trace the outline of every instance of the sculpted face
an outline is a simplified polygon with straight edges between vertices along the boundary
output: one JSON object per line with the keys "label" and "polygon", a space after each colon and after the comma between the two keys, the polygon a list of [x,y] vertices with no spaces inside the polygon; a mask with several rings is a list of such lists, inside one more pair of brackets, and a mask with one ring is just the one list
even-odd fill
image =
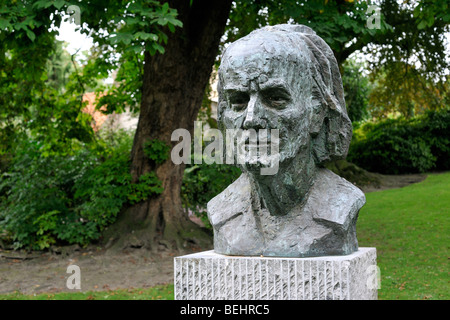
{"label": "sculpted face", "polygon": [[[266,129],[269,134],[267,143],[270,143],[270,129],[279,129],[279,139],[280,164],[293,158],[301,151],[306,151],[310,145],[309,123],[310,125],[312,99],[311,90],[312,80],[307,67],[307,57],[297,49],[294,54],[293,49],[281,44],[277,46],[269,47],[265,42],[258,39],[237,41],[225,54],[219,71],[223,101],[220,107],[222,125],[227,129],[257,130]],[[259,167],[260,163],[254,164],[246,163],[244,168],[251,171]]]}

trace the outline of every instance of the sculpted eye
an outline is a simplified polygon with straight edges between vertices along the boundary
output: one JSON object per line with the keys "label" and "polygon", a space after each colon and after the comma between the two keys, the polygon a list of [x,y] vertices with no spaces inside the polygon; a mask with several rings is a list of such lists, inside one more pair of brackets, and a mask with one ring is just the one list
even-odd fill
{"label": "sculpted eye", "polygon": [[277,96],[270,96],[272,97],[268,97],[269,102],[273,105],[275,106],[279,106],[287,102],[287,99],[283,98],[285,97]]}
{"label": "sculpted eye", "polygon": [[263,96],[267,104],[271,107],[278,109],[280,109],[286,106],[286,105],[290,100],[290,95],[285,89],[279,88],[273,88],[265,90],[264,89]]}
{"label": "sculpted eye", "polygon": [[232,107],[235,111],[241,111],[246,108],[250,99],[249,95],[247,93],[243,92],[235,92],[231,94],[230,95],[229,100]]}

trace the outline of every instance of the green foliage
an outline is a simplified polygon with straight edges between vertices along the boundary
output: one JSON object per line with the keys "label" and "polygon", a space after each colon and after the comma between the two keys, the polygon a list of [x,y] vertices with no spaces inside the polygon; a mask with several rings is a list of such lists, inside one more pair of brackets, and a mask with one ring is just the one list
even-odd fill
{"label": "green foliage", "polygon": [[369,79],[363,75],[363,65],[358,63],[352,59],[348,59],[343,66],[344,71],[342,75],[343,87],[344,89],[346,106],[349,118],[353,122],[361,121],[367,119],[368,115],[368,95],[370,90]]}
{"label": "green foliage", "polygon": [[414,9],[413,13],[417,20],[417,28],[422,29],[433,26],[436,20],[440,20],[447,23],[450,23],[450,5],[448,1],[444,0],[426,0],[424,1],[420,1]]}
{"label": "green foliage", "polygon": [[168,4],[152,0],[143,0],[135,1],[125,0],[110,2],[105,2],[101,0],[83,1],[73,3],[80,7],[84,24],[80,28],[81,32],[91,36],[96,44],[92,49],[91,56],[86,66],[85,78],[92,78],[101,74],[104,78],[112,72],[117,71],[115,81],[117,86],[100,87],[96,90],[101,96],[96,104],[98,109],[102,108],[104,113],[123,112],[126,108],[135,112],[139,110],[140,104],[145,54],[152,55],[164,53],[164,47],[168,40],[167,31],[174,32],[177,27],[182,27],[182,23],[177,18],[177,10],[170,8]]}
{"label": "green foliage", "polygon": [[[74,192],[73,200],[75,205],[74,210],[76,215],[82,219],[71,224],[71,231],[74,233],[69,233],[68,227],[66,233],[60,238],[69,242],[75,242],[85,244],[90,240],[98,238],[101,235],[97,233],[89,235],[88,239],[77,239],[77,230],[84,225],[79,222],[89,222],[97,227],[94,230],[98,232],[104,229],[108,225],[113,222],[124,204],[127,200],[127,195],[131,180],[129,173],[129,148],[123,147],[112,151],[110,155],[102,162],[98,161],[91,166],[87,165],[84,172],[74,182],[73,188]],[[69,241],[73,239],[78,241]]]}
{"label": "green foliage", "polygon": [[387,22],[393,26],[393,30],[388,32],[385,39],[375,39],[376,46],[367,46],[363,52],[367,54],[372,79],[375,85],[370,95],[370,111],[374,117],[383,117],[398,112],[404,117],[410,117],[421,114],[426,110],[438,110],[445,105],[444,99],[448,94],[448,76],[445,71],[449,69],[449,61],[446,57],[446,35],[450,30],[450,18],[447,0],[432,1],[402,2],[391,0],[386,0],[381,3],[381,11],[385,13]]}
{"label": "green foliage", "polygon": [[65,91],[65,87],[69,81],[69,77],[75,70],[74,64],[72,61],[72,56],[67,52],[65,48],[67,44],[61,41],[57,40],[55,44],[55,50],[49,58],[47,64],[47,68],[46,73],[47,77],[46,84],[51,87],[55,88],[58,92],[62,93]]}
{"label": "green foliage", "polygon": [[[53,2],[45,1],[49,5],[39,8],[24,1],[4,2],[0,4],[0,101],[1,108],[0,113],[0,155],[12,151],[18,143],[27,136],[44,143],[47,153],[60,152],[73,147],[77,140],[86,142],[92,139],[93,134],[89,117],[81,113],[83,106],[81,102],[81,89],[78,85],[71,85],[71,89],[64,89],[63,85],[77,80],[69,76],[73,71],[69,56],[62,48],[61,44],[55,40],[56,31],[50,31],[51,23],[60,24],[60,15],[54,14]],[[52,21],[49,16],[54,16]]]}
{"label": "green foliage", "polygon": [[161,194],[163,191],[162,184],[154,172],[150,172],[140,176],[138,184],[131,184],[128,192],[127,199],[130,204],[134,204],[147,199],[149,195],[156,194]]}
{"label": "green foliage", "polygon": [[432,169],[439,170],[450,170],[450,109],[438,112],[428,112],[424,115],[410,119],[389,119],[375,123],[366,123],[356,130],[352,141],[347,159],[359,166],[369,171],[390,174],[425,172]]}
{"label": "green foliage", "polygon": [[164,161],[168,159],[170,150],[170,146],[165,143],[165,142],[157,140],[149,140],[144,142],[144,153],[147,157],[155,162],[155,163],[160,164],[164,162]]}
{"label": "green foliage", "polygon": [[420,62],[419,74],[422,76],[428,76],[432,78],[445,74],[445,69],[448,68],[448,61],[445,56],[445,35],[449,30],[450,17],[448,7],[448,1],[444,0],[430,1],[431,0],[412,2],[401,2],[393,0],[384,0],[380,5],[381,11],[384,15],[387,23],[394,27],[387,32],[385,38],[375,38],[374,41],[377,45],[376,53],[381,57],[371,65],[377,69],[382,68],[388,69],[398,63],[404,64],[409,63],[413,60]]}
{"label": "green foliage", "polygon": [[368,29],[367,24],[368,13],[366,13],[370,3],[366,1],[284,1],[280,2],[268,0],[245,0],[237,1],[230,14],[230,21],[227,26],[227,41],[233,41],[247,34],[257,28],[267,25],[273,25],[281,23],[296,23],[309,26],[321,37],[327,42],[334,51],[339,64],[343,63],[350,54],[370,43],[376,38],[382,37],[392,28],[384,18],[385,12],[381,12],[380,29]]}
{"label": "green foliage", "polygon": [[112,21],[116,24],[120,26],[108,39],[111,45],[121,44],[128,47],[124,51],[132,51],[139,54],[143,49],[141,44],[145,42],[145,48],[152,56],[157,52],[164,53],[164,49],[160,42],[167,43],[167,37],[164,33],[160,31],[158,27],[167,26],[171,32],[175,32],[175,26],[182,27],[182,22],[176,19],[177,11],[170,8],[167,2],[161,5],[159,1],[146,0],[142,1],[121,1],[124,6],[123,12],[117,12]]}
{"label": "green foliage", "polygon": [[184,172],[183,182],[181,190],[183,205],[186,210],[189,210],[199,217],[206,226],[210,227],[206,212],[206,205],[212,198],[224,190],[229,185],[233,182],[240,176],[241,172],[239,168],[233,166],[222,164],[213,164],[209,165],[205,164],[195,164],[193,165],[188,165]]}
{"label": "green foliage", "polygon": [[424,76],[416,67],[407,63],[391,63],[389,68],[382,68],[372,72],[371,76],[373,83],[369,96],[369,109],[372,116],[378,118],[386,117],[393,114],[397,113],[407,118],[422,114],[428,110],[439,110],[448,105],[448,84],[444,81],[437,81],[434,79],[428,79],[429,75]]}
{"label": "green foliage", "polygon": [[155,194],[162,193],[161,183],[153,173],[141,176],[138,183],[131,184],[130,166],[131,136],[123,133],[109,146],[97,149],[82,144],[70,154],[55,154],[51,156],[45,156],[42,149],[43,145],[35,141],[24,141],[16,152],[11,166],[0,178],[0,229],[6,230],[13,241],[15,248],[26,247],[33,249],[44,249],[57,242],[85,244],[100,238],[102,230],[114,221],[123,206],[140,202]]}
{"label": "green foliage", "polygon": [[46,157],[42,155],[42,144],[35,141],[22,142],[15,155],[13,162],[8,171],[2,174],[0,182],[0,192],[3,198],[0,205],[0,228],[4,229],[10,233],[16,248],[24,246],[37,249],[43,249],[56,241],[55,231],[58,227],[62,228],[67,219],[73,218],[73,212],[70,211],[72,190],[75,178],[83,167],[83,160],[88,160],[85,155],[80,154],[76,156]]}
{"label": "green foliage", "polygon": [[[141,94],[144,60],[144,53],[137,54],[128,50],[122,54],[118,62],[117,71],[115,78],[116,85],[109,87],[101,86],[96,90],[100,95],[97,101],[96,108],[107,114],[115,112],[118,113],[124,112],[127,108],[131,111],[136,112],[139,110],[141,99]],[[97,58],[100,53],[94,52],[92,58],[88,61],[84,70],[87,77],[95,77],[95,73],[100,69],[106,74],[112,70],[113,66]]]}
{"label": "green foliage", "polygon": [[[132,1],[127,0],[110,2],[101,0],[87,1],[44,0],[34,1],[17,0],[12,2],[4,1],[0,2],[0,106],[0,154],[5,154],[14,149],[17,143],[31,134],[32,138],[38,141],[45,142],[48,154],[59,153],[71,148],[78,141],[87,142],[93,139],[90,117],[82,112],[84,106],[82,102],[83,96],[88,88],[95,89],[102,97],[97,108],[104,107],[106,113],[121,112],[127,107],[133,111],[138,110],[141,94],[144,52],[150,54],[163,53],[168,38],[165,32],[166,27],[171,32],[183,24],[176,19],[177,11],[169,8],[168,3],[150,0]],[[55,37],[57,33],[52,26],[59,26],[66,8],[74,4],[80,8],[82,25],[78,27],[81,32],[92,36],[96,45],[82,68],[78,69],[73,56],[71,57],[58,46]],[[117,70],[117,86],[99,86],[98,79],[105,79],[113,70]]]}
{"label": "green foliage", "polygon": [[[6,230],[16,247],[45,248],[58,241],[85,244],[98,238],[102,230],[113,221],[124,205],[136,203],[162,191],[161,183],[153,172],[140,177],[138,183],[132,184],[129,170],[130,138],[111,144],[96,138],[90,125],[92,118],[84,112],[83,96],[87,89],[95,89],[101,97],[98,107],[106,106],[106,113],[121,112],[127,107],[132,110],[138,110],[141,92],[144,54],[163,53],[167,41],[166,28],[171,32],[183,25],[176,18],[177,12],[164,3],[151,0],[106,2],[102,0],[86,1],[45,0],[33,1],[18,0],[10,2],[0,1],[0,163],[3,174],[0,179],[0,230]],[[63,14],[70,5],[79,6],[81,15],[81,32],[92,36],[96,45],[82,67],[54,40],[57,33],[51,25],[60,25]],[[117,69],[117,86],[99,86],[99,79],[103,79]],[[156,144],[151,151],[155,161],[162,161],[162,147]]]}

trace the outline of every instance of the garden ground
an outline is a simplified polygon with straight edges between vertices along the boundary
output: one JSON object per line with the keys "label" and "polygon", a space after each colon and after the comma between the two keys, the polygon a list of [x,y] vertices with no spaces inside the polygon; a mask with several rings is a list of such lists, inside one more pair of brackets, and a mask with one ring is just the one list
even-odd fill
{"label": "garden ground", "polygon": [[[184,252],[164,252],[152,253],[143,249],[133,249],[125,251],[120,254],[112,254],[97,246],[93,245],[86,248],[81,248],[74,246],[59,248],[46,252],[35,252],[29,253],[0,249],[0,294],[19,292],[26,294],[51,293],[66,291],[79,291],[66,289],[66,282],[70,274],[66,273],[67,266],[75,264],[79,266],[81,271],[81,291],[103,291],[119,289],[147,288],[162,284],[173,283],[173,260],[174,256],[200,250],[204,250],[209,248],[193,248]],[[427,175],[419,174],[414,175],[382,176],[381,184],[376,187],[361,187],[366,192],[401,187],[424,180]]]}

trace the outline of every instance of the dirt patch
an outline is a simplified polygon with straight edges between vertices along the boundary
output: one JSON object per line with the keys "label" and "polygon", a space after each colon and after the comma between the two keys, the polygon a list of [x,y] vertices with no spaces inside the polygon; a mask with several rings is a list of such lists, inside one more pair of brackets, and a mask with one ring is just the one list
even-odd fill
{"label": "dirt patch", "polygon": [[326,167],[330,170],[357,186],[365,193],[370,192],[388,189],[405,187],[410,184],[423,181],[428,176],[425,174],[417,174],[395,175],[386,175],[367,171],[356,165],[345,160],[339,160],[327,164]]}
{"label": "dirt patch", "polygon": [[[76,265],[80,267],[81,275],[81,291],[88,291],[124,288],[146,288],[160,284],[173,283],[173,260],[176,256],[212,248],[193,248],[177,253],[164,251],[156,253],[143,249],[134,249],[112,254],[99,247],[93,246],[86,248],[80,248],[76,245],[62,248],[56,248],[50,252],[37,252],[27,253],[20,251],[0,250],[0,294],[10,293],[17,291],[28,294],[47,292],[51,293],[65,291],[74,291],[66,288],[66,281],[71,274],[67,273],[67,266]],[[371,179],[366,185],[357,185],[365,192],[369,192],[402,187],[422,181],[427,177],[423,174],[399,175],[395,176],[372,174]]]}
{"label": "dirt patch", "polygon": [[126,250],[121,253],[110,254],[103,249],[92,246],[85,249],[68,250],[68,252],[37,252],[27,253],[19,251],[0,250],[0,294],[9,293],[16,291],[28,294],[47,292],[52,293],[64,291],[75,291],[67,289],[66,284],[68,278],[71,274],[67,272],[67,266],[72,265],[80,266],[81,280],[81,291],[92,291],[125,288],[145,288],[173,282],[173,260],[175,256],[194,252],[199,250],[188,250],[176,253],[166,252],[153,253],[145,249],[138,249]]}
{"label": "dirt patch", "polygon": [[411,184],[420,182],[426,179],[427,175],[425,174],[419,174],[397,175],[386,175],[376,174],[379,178],[378,183],[369,183],[362,186],[357,186],[365,193],[383,190],[387,189],[400,188],[407,186]]}

